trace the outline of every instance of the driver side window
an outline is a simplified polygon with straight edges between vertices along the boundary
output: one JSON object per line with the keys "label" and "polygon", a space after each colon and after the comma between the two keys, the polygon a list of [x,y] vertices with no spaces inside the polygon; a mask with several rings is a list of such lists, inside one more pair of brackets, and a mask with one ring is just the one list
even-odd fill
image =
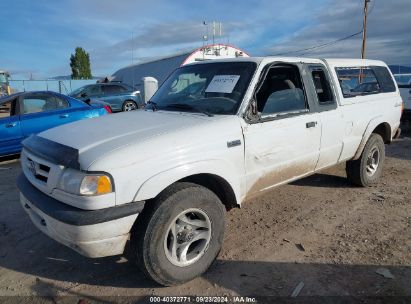
{"label": "driver side window", "polygon": [[0,104],[0,119],[10,117],[15,115],[15,100],[7,102],[6,103]]}
{"label": "driver side window", "polygon": [[281,66],[274,66],[270,68],[263,82],[256,95],[257,107],[258,111],[264,115],[283,114],[308,110],[308,106],[306,100],[300,74],[297,66],[287,65]]}
{"label": "driver side window", "polygon": [[99,95],[101,92],[101,87],[99,85],[95,85],[90,87],[89,88],[88,92],[87,92],[89,96]]}

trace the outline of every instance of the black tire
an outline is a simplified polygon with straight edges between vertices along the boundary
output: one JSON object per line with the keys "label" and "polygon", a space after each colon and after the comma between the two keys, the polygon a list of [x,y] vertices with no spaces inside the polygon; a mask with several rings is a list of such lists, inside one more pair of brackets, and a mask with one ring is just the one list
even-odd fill
{"label": "black tire", "polygon": [[[373,133],[368,140],[361,155],[359,159],[355,160],[348,161],[346,164],[346,171],[348,180],[352,183],[359,186],[365,187],[370,186],[375,183],[382,173],[382,169],[385,161],[385,146],[382,137],[378,134]],[[379,154],[378,164],[375,171],[371,174],[368,167],[370,160],[370,155],[373,151],[377,150]]]}
{"label": "black tire", "polygon": [[[167,286],[171,286],[183,283],[191,280],[205,272],[216,258],[221,248],[224,236],[225,222],[225,208],[218,197],[213,192],[206,188],[195,184],[184,182],[180,182],[173,185],[166,189],[155,199],[146,203],[146,207],[138,217],[136,224],[133,228],[131,233],[130,244],[131,256],[145,275],[161,285]],[[204,247],[203,254],[199,259],[192,264],[183,267],[177,266],[170,261],[166,254],[165,240],[170,232],[169,227],[175,220],[178,215],[192,208],[199,209],[208,216],[211,227],[210,231],[211,235],[208,245]]]}
{"label": "black tire", "polygon": [[130,104],[135,108],[132,110],[137,110],[139,107],[137,103],[135,101],[131,100],[128,100],[124,101],[124,102],[122,106],[122,111],[133,111],[129,109],[128,110],[128,105]]}

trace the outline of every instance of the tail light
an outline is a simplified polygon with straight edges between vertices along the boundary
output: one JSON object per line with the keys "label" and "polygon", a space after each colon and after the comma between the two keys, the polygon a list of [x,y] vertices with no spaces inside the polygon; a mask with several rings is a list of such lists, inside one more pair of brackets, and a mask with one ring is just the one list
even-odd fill
{"label": "tail light", "polygon": [[106,105],[104,105],[104,108],[108,114],[112,114],[112,110],[110,106]]}

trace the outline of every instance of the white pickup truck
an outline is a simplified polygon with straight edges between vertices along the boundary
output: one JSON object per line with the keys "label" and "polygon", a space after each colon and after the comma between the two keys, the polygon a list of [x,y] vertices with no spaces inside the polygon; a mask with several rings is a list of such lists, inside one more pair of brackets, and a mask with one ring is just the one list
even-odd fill
{"label": "white pickup truck", "polygon": [[399,133],[402,102],[398,88],[386,65],[382,61],[339,59],[324,60],[316,59],[267,57],[209,61],[180,67],[169,76],[143,110],[82,121],[52,129],[26,139],[21,157],[23,173],[18,179],[22,205],[35,225],[48,236],[86,256],[99,257],[123,254],[128,243],[131,258],[146,275],[162,285],[174,285],[190,280],[206,271],[221,249],[225,225],[224,216],[226,211],[274,187],[306,176],[328,167],[345,162],[348,179],[358,186],[369,186],[381,175],[386,147]]}

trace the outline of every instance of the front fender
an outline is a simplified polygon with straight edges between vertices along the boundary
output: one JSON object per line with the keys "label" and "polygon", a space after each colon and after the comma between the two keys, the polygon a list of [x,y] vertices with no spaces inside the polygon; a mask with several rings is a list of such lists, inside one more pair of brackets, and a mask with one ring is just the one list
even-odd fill
{"label": "front fender", "polygon": [[377,126],[383,123],[384,123],[383,117],[384,116],[380,115],[370,120],[364,133],[362,139],[353,159],[356,160],[360,158],[366,144],[373,131],[375,130]]}
{"label": "front fender", "polygon": [[133,201],[142,201],[154,198],[162,191],[172,184],[184,178],[199,174],[210,174],[218,176],[228,182],[232,188],[238,202],[240,202],[241,193],[240,193],[242,178],[245,175],[238,172],[238,168],[234,168],[231,164],[222,160],[213,159],[213,160],[198,161],[178,166],[154,175],[148,179],[141,185],[136,194]]}

